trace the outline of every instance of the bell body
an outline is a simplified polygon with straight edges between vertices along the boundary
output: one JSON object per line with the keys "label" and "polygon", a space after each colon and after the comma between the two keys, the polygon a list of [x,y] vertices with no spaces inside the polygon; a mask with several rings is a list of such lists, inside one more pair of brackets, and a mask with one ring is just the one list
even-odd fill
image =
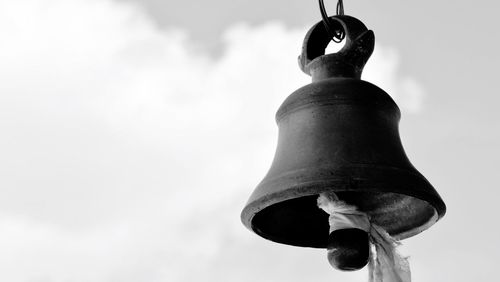
{"label": "bell body", "polygon": [[288,97],[277,112],[279,130],[278,145],[272,165],[268,173],[252,194],[242,214],[243,222],[261,236],[274,241],[299,246],[326,247],[329,233],[328,215],[316,206],[317,195],[327,191],[335,191],[339,198],[369,214],[373,222],[383,227],[392,235],[402,239],[420,232],[435,222],[444,210],[444,204],[429,182],[412,166],[405,153],[400,140],[398,126],[401,112],[389,95],[375,85],[358,79],[346,78],[331,78],[318,81],[301,88]]}
{"label": "bell body", "polygon": [[[365,59],[358,68],[350,68],[354,63],[349,59],[357,55],[349,54],[347,62],[342,53],[313,58],[304,69],[312,75],[313,82],[295,91],[283,102],[276,115],[279,132],[277,149],[270,170],[251,195],[241,214],[242,221],[247,227],[263,237],[276,242],[297,246],[327,248],[329,233],[328,214],[317,207],[316,201],[319,194],[326,192],[335,192],[339,199],[355,206],[369,215],[372,222],[384,228],[389,234],[398,239],[404,239],[425,230],[445,214],[445,205],[430,183],[415,169],[406,156],[399,135],[400,110],[390,96],[378,87],[359,78]],[[366,45],[371,35],[365,32],[355,38]],[[310,49],[306,46],[302,54],[307,56]],[[313,27],[308,36],[317,31],[319,27]],[[306,37],[306,43],[315,40]],[[358,51],[362,48],[350,48]],[[346,25],[347,37],[349,31]],[[348,41],[346,45],[354,43]]]}

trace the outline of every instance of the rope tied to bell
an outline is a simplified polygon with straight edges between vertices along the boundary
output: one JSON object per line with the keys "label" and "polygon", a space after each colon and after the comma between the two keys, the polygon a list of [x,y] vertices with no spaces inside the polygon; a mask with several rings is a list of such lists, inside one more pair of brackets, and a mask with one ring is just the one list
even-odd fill
{"label": "rope tied to bell", "polygon": [[354,206],[339,200],[335,193],[321,193],[317,200],[317,206],[329,214],[330,233],[338,230],[352,228],[360,229],[368,233],[370,247],[369,250],[369,259],[368,266],[370,282],[411,282],[411,276],[408,258],[400,255],[396,250],[400,243],[389,235],[386,230],[370,221],[370,216],[359,210]]}

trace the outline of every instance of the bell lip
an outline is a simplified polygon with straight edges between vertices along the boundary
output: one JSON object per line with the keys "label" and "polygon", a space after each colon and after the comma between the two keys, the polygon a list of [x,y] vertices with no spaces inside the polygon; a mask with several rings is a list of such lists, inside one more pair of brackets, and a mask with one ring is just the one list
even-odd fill
{"label": "bell lip", "polygon": [[[244,208],[241,213],[241,220],[245,227],[251,231],[264,238],[277,243],[301,247],[322,248],[326,248],[326,246],[308,246],[286,243],[271,235],[264,233],[253,227],[252,221],[255,215],[260,211],[270,206],[279,202],[296,198],[296,194],[290,191],[286,192],[280,192],[268,195],[269,196],[258,199]],[[444,202],[441,201],[442,206],[436,206],[420,197],[416,197],[411,195],[407,195],[418,199],[427,202],[430,206],[434,208],[434,215],[424,224],[404,232],[397,234],[391,234],[392,237],[397,240],[403,240],[414,236],[428,229],[442,218],[446,212],[446,208]],[[303,196],[307,196],[320,195],[316,192],[310,192],[300,195]],[[326,187],[320,191],[323,192],[331,191],[331,189]],[[272,201],[271,198],[280,198],[280,201]],[[350,191],[348,190],[339,190],[335,192]],[[382,192],[386,192],[395,193],[389,191],[379,191]],[[363,191],[369,191],[368,189]]]}
{"label": "bell lip", "polygon": [[[290,243],[285,243],[269,234],[261,232],[253,226],[252,222],[255,215],[264,209],[280,202],[301,197],[317,195],[324,192],[352,192],[356,191],[363,192],[372,192],[375,187],[377,192],[386,193],[393,193],[412,197],[428,203],[435,211],[433,216],[425,223],[415,228],[396,234],[390,235],[397,240],[403,240],[418,234],[424,231],[440,220],[446,213],[446,205],[439,195],[428,181],[421,175],[415,175],[423,178],[434,193],[427,193],[416,190],[407,190],[403,192],[394,187],[382,186],[378,186],[364,187],[358,184],[355,190],[348,188],[350,184],[344,180],[338,179],[305,182],[255,199],[251,196],[241,213],[240,218],[246,228],[264,238],[279,243],[301,247],[324,248],[326,246],[307,246]],[[266,179],[264,179],[257,187],[261,186]],[[274,181],[280,178],[279,176],[270,181]]]}

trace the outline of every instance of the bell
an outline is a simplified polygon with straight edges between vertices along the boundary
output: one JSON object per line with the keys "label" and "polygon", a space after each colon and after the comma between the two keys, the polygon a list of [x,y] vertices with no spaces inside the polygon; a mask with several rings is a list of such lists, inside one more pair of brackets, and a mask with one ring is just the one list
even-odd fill
{"label": "bell", "polygon": [[301,69],[312,77],[312,82],[291,94],[283,103],[277,112],[276,119],[279,129],[278,143],[274,159],[268,173],[252,193],[241,214],[243,224],[259,235],[274,242],[303,247],[327,248],[329,243],[329,230],[328,215],[317,206],[318,194],[333,192],[341,200],[368,214],[372,222],[385,229],[390,235],[399,240],[415,235],[430,227],[445,214],[445,204],[433,187],[411,164],[403,149],[398,130],[400,110],[390,96],[377,86],[360,79],[362,70],[374,48],[374,35],[361,21],[349,16],[336,16],[328,18],[345,32],[345,45],[338,53],[324,55],[325,49],[332,38],[321,21],[311,28],[305,38],[299,62]]}

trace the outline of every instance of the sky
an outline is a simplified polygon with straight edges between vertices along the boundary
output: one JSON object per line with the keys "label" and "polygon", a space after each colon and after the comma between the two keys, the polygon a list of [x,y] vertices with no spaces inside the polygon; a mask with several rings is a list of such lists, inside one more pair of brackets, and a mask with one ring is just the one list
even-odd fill
{"label": "sky", "polygon": [[[23,282],[106,282],[265,281],[368,281],[366,269],[355,272],[339,272],[329,267],[324,250],[293,247],[269,242],[247,230],[240,221],[240,213],[251,192],[268,171],[276,147],[277,127],[273,117],[281,102],[297,88],[311,82],[299,69],[296,62],[306,30],[321,19],[316,1],[271,1],[215,0],[211,1],[109,0],[0,0],[0,281]],[[403,242],[401,252],[410,257],[413,281],[491,281],[496,276],[495,267],[500,258],[500,229],[497,217],[500,117],[497,78],[500,43],[495,16],[499,6],[491,1],[352,1],[344,1],[346,13],[357,17],[376,33],[376,48],[361,77],[388,91],[402,109],[401,136],[407,155],[420,172],[433,184],[447,205],[447,215],[428,230]],[[324,1],[331,14],[336,2]]]}

